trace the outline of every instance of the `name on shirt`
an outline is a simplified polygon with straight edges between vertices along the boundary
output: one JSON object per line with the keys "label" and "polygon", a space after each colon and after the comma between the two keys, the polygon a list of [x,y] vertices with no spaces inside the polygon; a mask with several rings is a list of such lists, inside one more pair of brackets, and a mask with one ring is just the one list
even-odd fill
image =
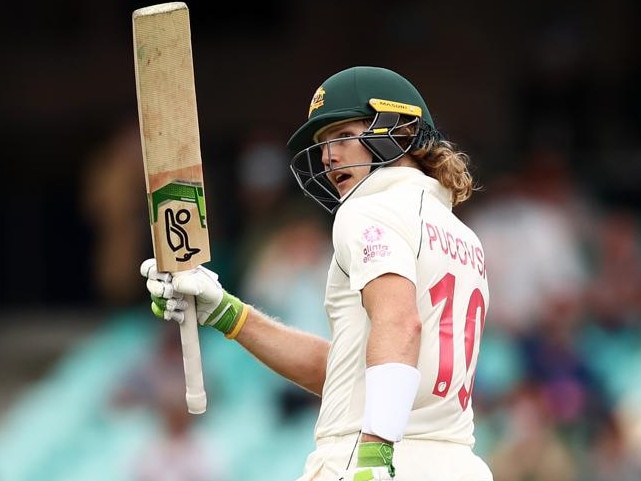
{"label": "name on shirt", "polygon": [[443,228],[429,223],[425,223],[426,230],[428,235],[427,245],[433,251],[440,250],[444,255],[448,255],[452,259],[457,261],[464,266],[469,266],[476,271],[482,278],[486,278],[486,268],[484,260],[484,252],[480,245],[471,243],[455,235]]}

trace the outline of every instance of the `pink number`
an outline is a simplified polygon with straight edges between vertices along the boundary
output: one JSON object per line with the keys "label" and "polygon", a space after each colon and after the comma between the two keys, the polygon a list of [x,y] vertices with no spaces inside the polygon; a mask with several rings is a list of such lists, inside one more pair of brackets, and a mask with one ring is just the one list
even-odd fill
{"label": "pink number", "polygon": [[438,373],[432,393],[438,396],[445,397],[449,390],[452,378],[453,368],[453,297],[455,285],[455,276],[448,272],[439,282],[430,289],[432,304],[435,305],[445,300],[445,305],[440,318],[439,327],[439,366]]}
{"label": "pink number", "polygon": [[[453,274],[448,273],[429,290],[433,306],[445,300],[445,303],[439,323],[439,364],[437,377],[432,391],[436,396],[445,397],[449,391],[452,383],[454,355],[453,308],[456,279]],[[468,301],[464,330],[464,335],[466,371],[466,380],[469,380],[469,390],[463,384],[458,393],[459,401],[463,410],[467,408],[472,391],[474,379],[474,371],[471,367],[472,360],[475,349],[475,338],[477,322],[477,315],[480,322],[480,334],[483,330],[485,318],[485,301],[480,290],[476,288],[472,292]]]}

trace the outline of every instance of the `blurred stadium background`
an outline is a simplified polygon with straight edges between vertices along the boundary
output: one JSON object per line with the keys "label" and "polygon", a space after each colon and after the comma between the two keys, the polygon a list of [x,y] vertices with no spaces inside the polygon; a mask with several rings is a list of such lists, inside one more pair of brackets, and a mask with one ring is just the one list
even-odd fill
{"label": "blurred stadium background", "polygon": [[[250,8],[242,3],[187,2],[191,11],[194,58],[213,247],[212,263],[227,287],[291,323],[323,333],[322,296],[330,219],[301,195],[290,176],[283,144],[305,118],[310,97],[320,81],[336,71],[358,63],[390,67],[409,78],[424,95],[440,130],[471,155],[476,178],[483,187],[458,214],[476,227],[486,247],[492,295],[476,383],[477,449],[494,467],[496,481],[638,481],[641,477],[641,266],[641,34],[641,3],[631,0],[508,2],[351,1],[318,3],[268,0]],[[312,443],[316,401],[287,385],[217,333],[203,332],[201,339],[210,404],[206,415],[185,418],[174,328],[152,320],[138,265],[151,254],[138,134],[131,36],[131,12],[154,2],[43,2],[13,3],[0,17],[3,64],[0,94],[1,167],[5,196],[0,216],[0,481],[92,481],[296,479]]]}

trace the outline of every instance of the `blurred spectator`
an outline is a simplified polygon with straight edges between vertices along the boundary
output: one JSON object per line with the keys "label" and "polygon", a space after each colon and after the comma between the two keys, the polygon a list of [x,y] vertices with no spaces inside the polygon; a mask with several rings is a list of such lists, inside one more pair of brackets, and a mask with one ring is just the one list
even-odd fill
{"label": "blurred spectator", "polygon": [[157,349],[145,364],[133,368],[114,395],[113,404],[115,408],[120,409],[137,406],[150,409],[157,415],[160,426],[160,436],[151,440],[135,457],[132,467],[132,481],[222,481],[227,479],[225,462],[218,456],[220,452],[212,439],[211,433],[196,430],[199,417],[188,413],[185,402],[185,386],[180,334],[180,330],[174,325],[165,325]]}
{"label": "blurred spectator", "polygon": [[325,337],[329,336],[327,321],[321,293],[325,290],[325,280],[332,254],[332,248],[328,225],[319,210],[310,203],[306,205],[292,201],[289,205],[274,213],[271,218],[272,226],[263,232],[262,243],[248,258],[248,268],[243,278],[241,287],[243,294],[255,304],[259,305],[285,322]]}
{"label": "blurred spectator", "polygon": [[586,359],[592,370],[601,379],[610,403],[614,403],[624,395],[630,393],[633,388],[629,378],[637,376],[635,369],[641,350],[641,231],[638,217],[631,212],[617,208],[612,208],[597,219],[598,233],[593,254],[593,274],[587,292],[586,301],[589,308],[589,322],[583,330],[581,337],[582,348]]}
{"label": "blurred spectator", "polygon": [[237,162],[237,177],[239,181],[236,190],[239,202],[234,237],[234,262],[231,268],[231,278],[225,285],[235,286],[240,283],[253,252],[263,244],[265,233],[272,227],[274,217],[291,199],[294,182],[289,166],[289,154],[286,149],[284,139],[280,139],[274,131],[265,126],[256,126],[241,140]]}
{"label": "blurred spectator", "polygon": [[525,376],[525,361],[523,352],[513,336],[503,329],[486,323],[483,333],[483,351],[479,356],[475,377],[474,386],[475,403],[474,408],[475,412],[492,412],[502,403],[503,399],[513,391]]}
{"label": "blurred spectator", "polygon": [[641,320],[641,232],[637,216],[630,211],[618,208],[613,208],[601,215],[596,224],[598,227],[593,278],[590,283],[588,301],[594,316],[600,324],[615,329],[619,326],[631,326]]}
{"label": "blurred spectator", "polygon": [[[304,198],[302,201],[293,201],[272,212],[270,217],[271,225],[262,231],[260,245],[252,252],[247,254],[245,271],[240,284],[240,295],[249,302],[273,314],[285,323],[328,338],[329,334],[323,295],[332,249],[329,227],[323,212]],[[319,401],[317,397],[278,377],[277,381],[282,412],[286,418],[308,407],[316,409]]]}
{"label": "blurred spectator", "polygon": [[603,387],[590,368],[580,344],[580,330],[584,321],[583,312],[575,302],[565,302],[557,298],[556,302],[548,304],[545,313],[537,328],[520,340],[525,362],[524,376],[539,387],[542,399],[547,403],[550,419],[573,447],[578,446],[583,447],[587,432],[595,421],[606,412],[606,403]]}
{"label": "blurred spectator", "polygon": [[[624,445],[622,451],[625,457],[625,462],[637,473],[641,473],[641,389],[636,382],[629,382],[629,388],[625,393],[621,395],[616,404],[616,408],[614,412]],[[628,366],[629,372],[636,376],[641,372],[641,349],[639,349],[632,363]],[[637,379],[637,377],[629,377],[628,381]],[[641,475],[638,475],[636,479],[641,479]]]}
{"label": "blurred spectator", "polygon": [[641,462],[638,452],[632,449],[625,436],[625,429],[622,425],[622,419],[612,414],[600,417],[597,421],[598,426],[594,433],[589,439],[589,446],[582,460],[581,481],[638,481],[641,477]]}
{"label": "blurred spectator", "polygon": [[148,296],[141,282],[138,267],[143,260],[151,255],[151,241],[145,192],[146,192],[138,123],[136,117],[124,120],[106,141],[95,149],[88,159],[80,194],[80,204],[84,210],[84,216],[93,233],[93,253],[91,261],[93,276],[93,282],[98,300],[114,306],[128,306]]}
{"label": "blurred spectator", "polygon": [[572,453],[556,430],[553,417],[549,410],[550,406],[540,388],[535,384],[523,383],[508,400],[505,410],[506,425],[504,435],[498,442],[489,460],[494,474],[495,481],[577,481],[578,467]]}
{"label": "blurred spectator", "polygon": [[285,146],[284,139],[280,139],[274,132],[264,127],[255,127],[242,142],[238,161],[240,185],[240,196],[243,210],[245,215],[243,221],[248,223],[261,222],[272,213],[274,208],[283,203],[291,192],[293,179],[289,167],[289,154]]}
{"label": "blurred spectator", "polygon": [[590,246],[597,230],[594,226],[594,218],[600,214],[602,208],[578,173],[572,169],[571,162],[568,154],[561,149],[550,147],[536,147],[525,152],[520,176],[521,182],[519,187],[527,198],[559,212],[578,245],[579,250],[583,251]]}
{"label": "blurred spectator", "polygon": [[590,321],[581,334],[581,343],[584,356],[591,369],[600,380],[611,412],[610,418],[597,419],[599,429],[591,439],[593,456],[587,462],[593,473],[598,473],[598,480],[622,480],[641,479],[641,390],[633,380],[637,379],[641,368],[641,229],[638,215],[629,209],[611,205],[597,220],[598,232],[593,261],[593,276],[589,286],[587,300],[590,310]]}

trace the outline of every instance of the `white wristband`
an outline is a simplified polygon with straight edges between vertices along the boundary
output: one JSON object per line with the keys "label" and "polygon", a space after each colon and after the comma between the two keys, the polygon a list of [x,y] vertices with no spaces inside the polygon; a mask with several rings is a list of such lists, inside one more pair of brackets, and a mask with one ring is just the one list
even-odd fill
{"label": "white wristband", "polygon": [[375,435],[392,442],[397,442],[402,439],[417,392],[420,380],[420,372],[415,367],[401,363],[387,363],[370,367],[366,371],[364,416],[362,432]]}

